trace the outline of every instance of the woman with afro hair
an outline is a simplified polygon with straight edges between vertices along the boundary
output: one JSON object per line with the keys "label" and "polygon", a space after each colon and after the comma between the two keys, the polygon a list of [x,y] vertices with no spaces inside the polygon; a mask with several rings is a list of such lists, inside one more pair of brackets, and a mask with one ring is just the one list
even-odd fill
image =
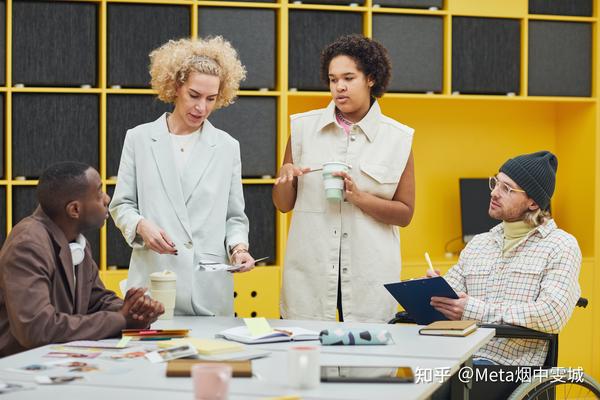
{"label": "woman with afro hair", "polygon": [[232,103],[245,72],[234,48],[220,36],[206,39],[190,39],[172,40],[150,53],[150,71],[152,88],[156,90],[160,100],[174,105],[172,112],[163,114],[155,121],[137,126],[126,133],[116,187],[110,209],[114,221],[133,250],[129,268],[128,287],[148,287],[150,274],[167,268],[177,275],[175,315],[216,315],[233,316],[233,281],[230,271],[209,271],[202,265],[231,262],[244,272],[253,268],[254,260],[248,251],[248,237],[249,223],[244,211],[239,143],[228,134],[212,125],[207,119],[213,111]]}
{"label": "woman with afro hair", "polygon": [[[387,51],[380,43],[360,35],[342,36],[321,52],[321,77],[329,87],[332,98],[328,107],[291,116],[291,137],[287,144],[284,160],[273,189],[273,203],[282,212],[294,211],[290,228],[284,265],[281,310],[283,318],[331,320],[356,321],[385,322],[394,316],[397,304],[382,285],[399,279],[401,266],[399,233],[398,226],[406,227],[412,219],[415,199],[414,166],[411,148],[414,130],[382,114],[377,98],[383,95],[390,80],[391,66]],[[311,172],[333,160],[351,165],[349,172],[338,173],[344,179],[344,199],[338,202],[326,200],[322,172]]]}

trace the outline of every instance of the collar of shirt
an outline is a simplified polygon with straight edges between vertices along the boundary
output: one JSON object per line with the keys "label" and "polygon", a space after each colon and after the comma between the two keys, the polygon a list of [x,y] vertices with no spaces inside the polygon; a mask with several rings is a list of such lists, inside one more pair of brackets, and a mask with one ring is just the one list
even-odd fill
{"label": "collar of shirt", "polygon": [[[528,237],[538,234],[542,238],[547,237],[553,230],[557,229],[557,225],[553,219],[550,219],[543,224],[533,229],[530,233]],[[504,236],[504,228],[502,222],[491,229],[490,232],[493,236],[495,240],[501,248],[503,246]]]}
{"label": "collar of shirt", "polygon": [[[378,125],[382,115],[380,107],[376,99],[371,106],[368,113],[358,122],[355,125],[359,127],[371,143],[376,138]],[[327,126],[331,124],[337,124],[335,116],[335,104],[332,100],[322,114],[317,126],[318,131],[322,131]]]}

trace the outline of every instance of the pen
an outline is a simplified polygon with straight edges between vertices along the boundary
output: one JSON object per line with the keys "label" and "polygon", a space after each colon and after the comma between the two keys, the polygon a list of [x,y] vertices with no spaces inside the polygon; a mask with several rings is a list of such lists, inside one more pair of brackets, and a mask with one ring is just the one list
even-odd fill
{"label": "pen", "polygon": [[434,269],[433,268],[431,260],[427,251],[426,253],[425,251],[424,255],[426,260],[428,264],[429,270],[435,275],[437,275]]}
{"label": "pen", "polygon": [[145,337],[138,339],[141,341],[156,341],[169,340],[174,339],[171,337]]}

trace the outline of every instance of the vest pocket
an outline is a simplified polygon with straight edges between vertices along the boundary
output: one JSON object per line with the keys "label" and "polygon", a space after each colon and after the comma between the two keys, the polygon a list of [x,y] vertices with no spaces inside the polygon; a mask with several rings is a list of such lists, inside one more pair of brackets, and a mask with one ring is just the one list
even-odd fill
{"label": "vest pocket", "polygon": [[360,166],[361,173],[362,171],[360,182],[357,182],[359,190],[363,190],[386,199],[391,199],[394,195],[403,171],[402,169],[392,167],[380,164],[368,163],[362,162]]}

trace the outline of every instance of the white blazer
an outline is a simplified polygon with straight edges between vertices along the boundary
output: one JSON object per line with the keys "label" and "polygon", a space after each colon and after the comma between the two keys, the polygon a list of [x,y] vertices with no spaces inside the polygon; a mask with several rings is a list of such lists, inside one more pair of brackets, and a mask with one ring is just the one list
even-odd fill
{"label": "white blazer", "polygon": [[[175,313],[179,315],[233,315],[233,281],[231,273],[199,271],[198,265],[199,261],[213,261],[226,262],[228,258],[228,248],[240,243],[248,244],[249,225],[244,209],[239,143],[225,132],[214,127],[207,119],[204,123],[199,138],[189,158],[183,178],[179,176],[175,162],[166,121],[166,113],[153,122],[137,126],[127,132],[122,153],[115,192],[109,208],[116,225],[133,250],[129,268],[128,287],[149,287],[149,275],[153,272],[168,269],[177,273],[177,289]],[[166,232],[174,242],[179,255],[161,255],[145,247],[140,236],[136,234],[137,223],[143,218],[152,221]]]}

